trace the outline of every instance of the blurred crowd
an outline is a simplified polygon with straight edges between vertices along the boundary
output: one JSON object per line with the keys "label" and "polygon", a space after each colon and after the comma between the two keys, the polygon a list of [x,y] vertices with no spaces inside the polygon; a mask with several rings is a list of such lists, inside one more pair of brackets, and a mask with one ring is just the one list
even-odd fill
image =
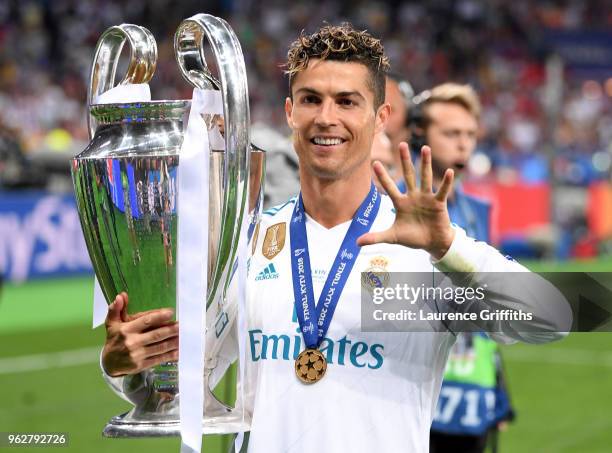
{"label": "blurred crowd", "polygon": [[[560,182],[584,186],[595,180],[610,179],[612,160],[612,75],[590,79],[564,68],[562,84],[550,76],[555,68],[550,47],[545,38],[546,32],[558,30],[611,30],[612,14],[608,1],[567,0],[530,2],[525,0],[385,1],[282,1],[222,0],[218,2],[151,0],[144,2],[109,0],[7,0],[0,2],[0,146],[10,142],[12,153],[26,159],[39,153],[77,153],[88,141],[86,122],[86,96],[90,66],[96,41],[105,28],[125,22],[149,27],[157,39],[160,60],[151,86],[154,99],[188,98],[192,89],[182,80],[173,55],[173,35],[180,22],[194,13],[205,12],[226,18],[238,35],[246,58],[253,122],[263,123],[286,135],[282,100],[287,94],[287,83],[281,68],[288,43],[303,29],[313,31],[323,20],[334,24],[345,19],[382,37],[394,72],[410,82],[417,92],[447,80],[473,84],[483,99],[483,135],[479,151],[487,158],[472,170],[481,177],[532,182],[549,180],[551,168]],[[9,151],[0,149],[0,184],[7,181],[3,156]]]}

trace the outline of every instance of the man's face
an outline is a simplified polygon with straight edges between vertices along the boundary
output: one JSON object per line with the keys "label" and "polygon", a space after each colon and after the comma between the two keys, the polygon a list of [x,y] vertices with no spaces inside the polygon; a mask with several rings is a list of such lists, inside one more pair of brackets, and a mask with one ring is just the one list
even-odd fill
{"label": "man's face", "polygon": [[433,102],[427,109],[430,122],[426,132],[426,141],[432,151],[432,164],[434,175],[441,179],[446,169],[451,168],[457,173],[462,173],[468,161],[476,146],[478,127],[477,119],[463,107],[457,104],[444,102]]}
{"label": "man's face", "polygon": [[369,74],[366,66],[355,62],[345,62],[314,59],[310,61],[307,67],[294,76],[292,87],[292,99],[287,98],[285,104],[288,125],[293,130],[293,143],[298,156],[303,176],[312,176],[323,179],[338,179],[351,174],[358,169],[366,169],[369,175],[370,152],[374,134],[384,128],[384,123],[389,113],[389,106],[385,103],[375,111],[374,106],[374,94],[369,85]]}

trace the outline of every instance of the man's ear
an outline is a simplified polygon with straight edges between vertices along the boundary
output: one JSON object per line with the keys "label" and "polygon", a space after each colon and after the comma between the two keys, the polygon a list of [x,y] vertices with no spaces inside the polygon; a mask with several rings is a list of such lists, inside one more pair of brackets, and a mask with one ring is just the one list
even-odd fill
{"label": "man's ear", "polygon": [[292,101],[290,97],[287,97],[285,101],[285,110],[287,123],[290,128],[293,129],[295,128],[292,118]]}
{"label": "man's ear", "polygon": [[375,133],[379,133],[385,130],[386,124],[391,112],[391,107],[389,103],[383,103],[377,110],[376,114],[375,125]]}

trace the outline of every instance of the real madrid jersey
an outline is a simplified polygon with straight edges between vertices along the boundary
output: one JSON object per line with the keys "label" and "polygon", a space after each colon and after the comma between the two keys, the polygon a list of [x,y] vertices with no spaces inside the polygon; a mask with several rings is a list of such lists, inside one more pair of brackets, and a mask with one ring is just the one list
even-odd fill
{"label": "real madrid jersey", "polygon": [[[380,333],[360,332],[360,292],[367,279],[362,280],[361,273],[370,270],[378,272],[426,272],[435,270],[428,252],[396,245],[380,244],[362,247],[339,300],[328,331],[319,348],[326,357],[328,364],[326,375],[317,383],[306,385],[297,380],[294,369],[295,360],[304,347],[294,305],[289,233],[289,224],[295,203],[295,198],[281,207],[272,209],[265,214],[253,247],[250,269],[248,304],[248,355],[246,375],[247,410],[252,413],[252,425],[248,451],[253,453],[290,452],[427,452],[429,444],[429,431],[448,354],[455,338],[452,332]],[[349,227],[350,221],[328,229],[308,217],[306,223],[315,300],[319,297],[328,272]],[[467,238],[459,229],[449,253],[435,266],[474,271],[485,265],[507,270],[524,271],[521,266],[504,258],[495,249]],[[384,196],[371,231],[381,231],[391,226],[396,215],[388,196]],[[512,340],[500,333],[500,339]]]}
{"label": "real madrid jersey", "polygon": [[[295,375],[294,362],[304,346],[294,306],[290,256],[289,224],[295,200],[277,210],[269,211],[261,224],[250,267],[248,348],[247,393],[252,403],[252,424],[248,452],[372,452],[427,451],[429,427],[448,351],[454,340],[451,334],[432,334],[362,333],[360,327],[361,272],[371,268],[381,271],[425,271],[433,269],[428,254],[387,244],[363,247],[341,295],[327,334],[320,347],[328,362],[327,372],[321,381],[310,385],[302,384]],[[306,224],[315,301],[319,297],[327,275],[350,224],[346,222],[328,230],[307,216]],[[372,230],[384,230],[392,224],[394,217],[389,200],[384,198]]]}

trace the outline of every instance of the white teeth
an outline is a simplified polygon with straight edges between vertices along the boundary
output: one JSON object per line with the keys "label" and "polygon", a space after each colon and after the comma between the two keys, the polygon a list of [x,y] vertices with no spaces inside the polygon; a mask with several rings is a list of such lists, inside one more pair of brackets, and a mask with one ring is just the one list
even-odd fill
{"label": "white teeth", "polygon": [[342,139],[340,138],[331,138],[315,137],[314,139],[313,137],[313,142],[318,145],[326,145],[324,146],[338,145],[342,143]]}

